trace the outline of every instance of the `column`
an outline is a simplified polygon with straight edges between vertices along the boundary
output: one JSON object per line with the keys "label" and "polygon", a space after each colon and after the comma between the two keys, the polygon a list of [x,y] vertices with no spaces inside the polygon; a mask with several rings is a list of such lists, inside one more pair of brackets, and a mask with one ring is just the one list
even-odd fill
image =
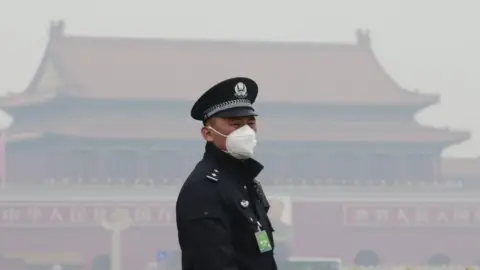
{"label": "column", "polygon": [[137,172],[137,177],[141,182],[146,184],[149,185],[154,185],[153,179],[148,179],[150,178],[148,172],[148,162],[149,154],[147,150],[141,149],[143,150],[138,150],[138,154],[137,157],[138,161],[137,163],[138,167]]}
{"label": "column", "polygon": [[414,181],[416,185],[421,182],[426,183],[432,183],[434,169],[433,162],[433,157],[429,155],[426,155],[419,153],[417,154],[411,154],[409,157],[410,169],[411,173],[411,177]]}
{"label": "column", "polygon": [[129,173],[128,174],[128,178],[131,178],[131,181],[136,185],[145,185],[147,184],[145,180],[142,176],[144,163],[143,165],[143,156],[142,158],[143,153],[141,150],[137,149],[133,149],[131,153],[132,155],[132,163],[133,163]]}
{"label": "column", "polygon": [[388,153],[375,153],[371,169],[374,177],[373,178],[375,184],[383,185],[384,184],[393,184],[397,172],[395,171],[399,168],[395,158],[392,154],[387,152]]}
{"label": "column", "polygon": [[68,166],[72,165],[71,164],[71,155],[67,155],[65,151],[54,150],[50,152],[48,159],[48,169],[49,175],[46,179],[42,179],[46,184],[59,185],[65,184],[69,180],[67,176]]}
{"label": "column", "polygon": [[286,157],[286,164],[284,168],[284,179],[282,179],[282,184],[293,185],[300,185],[306,181],[306,159],[303,152],[297,151],[290,151],[285,153]]}
{"label": "column", "polygon": [[180,176],[186,175],[182,171],[184,168],[184,158],[179,150],[161,149],[152,149],[150,155],[148,166],[149,175],[154,179],[156,183],[161,184],[169,184],[176,183],[177,179],[181,181]]}
{"label": "column", "polygon": [[67,185],[74,184],[76,180],[73,174],[74,169],[73,171],[74,166],[73,161],[73,151],[69,149],[64,149],[66,150],[59,151],[57,156],[58,160],[56,162],[56,172],[57,170],[59,177],[60,175],[60,184],[65,185]]}
{"label": "column", "polygon": [[441,158],[439,152],[439,156],[435,157],[433,161],[433,170],[434,174],[433,177],[433,181],[437,182],[441,182],[443,183],[442,166]]}
{"label": "column", "polygon": [[31,184],[43,184],[45,179],[49,176],[50,172],[48,166],[49,165],[48,158],[46,155],[45,150],[39,150],[38,148],[33,151],[27,150],[25,154],[31,159],[30,164],[25,164],[25,157],[19,160],[19,165],[23,165],[19,168],[22,170],[26,170],[30,171],[31,176],[30,180],[26,179]]}
{"label": "column", "polygon": [[336,165],[336,153],[332,151],[326,151],[325,154],[325,163],[324,180],[327,185],[337,185],[336,181],[338,180],[338,177]]}
{"label": "column", "polygon": [[186,164],[187,166],[187,161],[191,153],[192,152],[176,150],[176,155],[178,159],[178,169],[174,175],[173,180],[174,181],[173,184],[179,184],[185,179],[181,179],[181,176],[186,175],[188,175],[187,170],[188,170]]}
{"label": "column", "polygon": [[404,179],[402,182],[402,184],[408,182],[406,181],[410,181],[410,182],[416,179],[416,174],[417,176],[416,169],[416,163],[413,155],[411,154],[407,154],[406,156],[405,154],[403,161],[403,165],[405,170],[403,171]]}
{"label": "column", "polygon": [[285,183],[286,179],[285,180],[286,173],[289,167],[288,166],[289,164],[288,153],[274,151],[276,152],[271,152],[272,156],[271,160],[272,160],[273,167],[277,166],[277,169],[274,170],[273,177],[273,181],[276,182],[281,183]]}
{"label": "column", "polygon": [[400,182],[403,177],[404,165],[404,159],[402,154],[400,153],[396,153],[391,156],[392,167],[392,172],[388,180],[387,179],[387,184],[392,185],[393,185],[397,182]]}
{"label": "column", "polygon": [[289,174],[294,180],[295,184],[311,184],[316,175],[316,171],[319,169],[316,166],[314,158],[315,158],[315,154],[311,151],[306,150],[304,151],[292,152],[290,160],[291,165]]}
{"label": "column", "polygon": [[358,151],[355,155],[355,163],[357,168],[356,170],[356,174],[354,178],[353,185],[359,185],[362,183],[367,183],[371,178],[371,170],[372,156],[370,152],[360,151]]}
{"label": "column", "polygon": [[343,155],[339,161],[341,167],[343,167],[344,168],[339,168],[342,173],[342,184],[345,185],[354,185],[355,180],[357,179],[359,170],[358,167],[358,161],[356,153],[352,151],[353,152],[348,152]]}
{"label": "column", "polygon": [[107,184],[133,184],[137,175],[138,164],[136,163],[139,161],[137,157],[138,153],[135,149],[129,148],[119,147],[110,150],[108,154],[108,170],[109,174]]}
{"label": "column", "polygon": [[29,150],[20,148],[13,153],[9,153],[9,163],[7,168],[9,176],[8,180],[10,185],[35,185],[42,184],[42,176],[39,175],[37,171],[38,166],[38,158],[42,155],[38,155],[36,149],[33,153]]}
{"label": "column", "polygon": [[349,174],[348,168],[346,164],[349,163],[349,152],[330,152],[328,155],[328,168],[329,176],[327,180],[327,184],[336,186],[341,185],[347,184],[347,180],[350,173]]}
{"label": "column", "polygon": [[185,175],[186,169],[186,160],[189,153],[189,152],[182,151],[178,150],[174,150],[173,152],[172,150],[172,156],[176,158],[177,161],[176,170],[171,173],[171,184],[179,184],[185,179],[181,179],[181,176]]}
{"label": "column", "polygon": [[267,150],[255,153],[255,158],[266,167],[264,169],[260,175],[258,180],[260,180],[263,184],[268,185],[274,185],[284,183],[285,173],[285,169],[287,164],[283,163],[282,155],[285,153],[277,152],[273,152],[276,150]]}
{"label": "column", "polygon": [[311,153],[312,159],[312,169],[311,167],[312,172],[311,177],[312,179],[312,183],[318,185],[325,184],[326,182],[327,159],[324,151],[314,151]]}
{"label": "column", "polygon": [[96,149],[90,148],[85,148],[81,149],[75,149],[70,152],[69,166],[68,175],[71,180],[72,184],[81,185],[92,184],[97,183],[95,179],[97,174],[98,158],[98,153]]}
{"label": "column", "polygon": [[105,149],[101,148],[102,149],[96,149],[96,154],[98,158],[96,164],[97,169],[97,173],[94,176],[93,181],[106,183],[107,181],[106,180],[109,176],[109,166],[108,162],[109,156],[109,151]]}

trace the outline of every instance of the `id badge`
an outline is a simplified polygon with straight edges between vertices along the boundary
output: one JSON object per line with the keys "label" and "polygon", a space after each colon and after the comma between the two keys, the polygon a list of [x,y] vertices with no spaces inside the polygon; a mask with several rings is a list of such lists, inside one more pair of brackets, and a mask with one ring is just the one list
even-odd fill
{"label": "id badge", "polygon": [[271,245],[270,240],[266,231],[264,230],[263,230],[256,232],[255,235],[257,243],[260,253],[264,253],[272,250],[272,246]]}

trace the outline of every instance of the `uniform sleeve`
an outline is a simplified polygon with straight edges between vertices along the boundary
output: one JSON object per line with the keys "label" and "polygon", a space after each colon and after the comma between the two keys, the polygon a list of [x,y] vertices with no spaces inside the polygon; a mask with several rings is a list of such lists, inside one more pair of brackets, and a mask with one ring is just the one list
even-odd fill
{"label": "uniform sleeve", "polygon": [[182,251],[188,258],[189,264],[191,262],[195,269],[202,270],[239,270],[234,260],[234,252],[229,231],[229,224],[224,207],[224,203],[221,198],[214,185],[218,184],[205,179],[206,183],[196,183],[184,187],[180,194],[177,204],[177,220],[179,232],[179,239]]}

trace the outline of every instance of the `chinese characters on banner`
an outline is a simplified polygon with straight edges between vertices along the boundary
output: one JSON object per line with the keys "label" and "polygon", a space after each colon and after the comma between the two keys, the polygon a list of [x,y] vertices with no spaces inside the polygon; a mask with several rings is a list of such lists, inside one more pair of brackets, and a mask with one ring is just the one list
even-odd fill
{"label": "chinese characters on banner", "polygon": [[175,226],[175,205],[171,202],[155,202],[157,203],[113,204],[97,203],[99,204],[87,203],[70,204],[54,203],[47,204],[37,203],[22,204],[6,203],[0,204],[0,227],[59,227],[78,227],[99,226],[103,220],[110,220],[114,211],[122,211],[128,215],[133,222],[133,226]]}
{"label": "chinese characters on banner", "polygon": [[349,226],[360,226],[385,227],[394,226],[413,227],[424,226],[428,227],[433,226],[437,227],[441,226],[448,227],[469,227],[480,226],[480,205],[474,207],[467,205],[439,204],[402,204],[392,205],[386,204],[384,205],[380,203],[376,204],[346,204],[343,206],[344,216],[344,225]]}

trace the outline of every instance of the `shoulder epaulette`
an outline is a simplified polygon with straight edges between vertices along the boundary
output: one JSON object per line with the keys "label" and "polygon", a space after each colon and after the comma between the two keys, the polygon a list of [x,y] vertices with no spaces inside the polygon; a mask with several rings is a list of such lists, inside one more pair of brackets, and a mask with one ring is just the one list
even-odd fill
{"label": "shoulder epaulette", "polygon": [[217,169],[213,169],[213,171],[207,174],[206,177],[208,179],[214,182],[218,182],[219,180],[219,171]]}

